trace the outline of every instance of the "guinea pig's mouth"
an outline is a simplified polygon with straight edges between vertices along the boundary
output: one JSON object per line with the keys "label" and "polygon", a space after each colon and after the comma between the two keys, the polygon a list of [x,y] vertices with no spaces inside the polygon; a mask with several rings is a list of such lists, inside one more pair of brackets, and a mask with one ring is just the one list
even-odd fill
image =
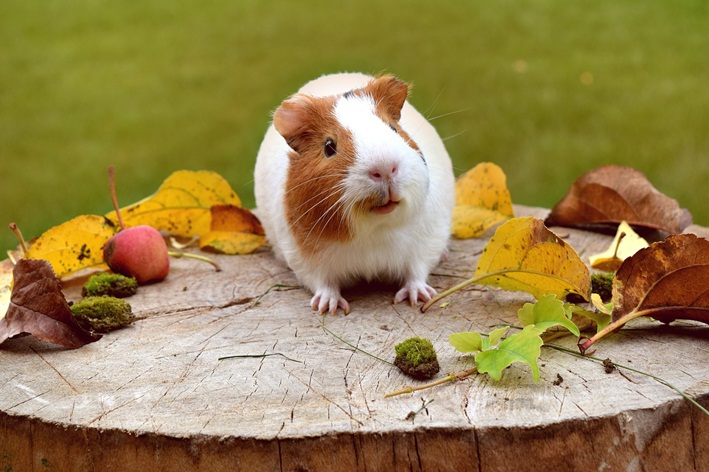
{"label": "guinea pig's mouth", "polygon": [[382,205],[371,207],[371,211],[376,214],[383,215],[389,214],[395,210],[399,203],[398,201],[389,200],[388,202]]}

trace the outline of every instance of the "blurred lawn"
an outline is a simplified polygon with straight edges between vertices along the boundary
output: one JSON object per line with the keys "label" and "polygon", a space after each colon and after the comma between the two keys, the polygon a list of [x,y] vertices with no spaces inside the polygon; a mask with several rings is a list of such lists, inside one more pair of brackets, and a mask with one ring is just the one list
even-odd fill
{"label": "blurred lawn", "polygon": [[[682,202],[700,224],[709,225],[709,207],[706,202],[709,179],[709,4],[705,0],[577,2],[550,0],[433,2],[429,0],[350,1],[344,2],[237,0],[170,1],[160,0],[113,2],[102,0],[3,0],[0,7],[0,226],[15,220],[29,238],[76,215],[110,211],[106,167],[116,165],[119,197],[122,206],[150,195],[171,172],[178,169],[211,169],[227,178],[248,206],[253,206],[251,169],[272,109],[307,80],[334,71],[392,72],[415,85],[411,102],[434,120],[460,173],[482,160],[496,161],[505,170],[514,202],[551,207],[581,173],[606,162],[630,165],[644,172],[658,189]],[[10,230],[0,230],[0,249],[16,245]]]}

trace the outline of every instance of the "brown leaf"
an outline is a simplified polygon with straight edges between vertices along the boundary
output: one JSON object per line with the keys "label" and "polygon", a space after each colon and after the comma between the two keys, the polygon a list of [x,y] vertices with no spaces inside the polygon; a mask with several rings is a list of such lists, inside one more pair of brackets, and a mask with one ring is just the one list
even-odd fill
{"label": "brown leaf", "polygon": [[709,323],[709,241],[690,234],[669,236],[665,241],[656,243],[645,249],[641,250],[623,263],[617,272],[614,280],[613,297],[614,301],[613,320],[615,321],[632,312],[644,313],[666,323],[679,319],[692,319]]}
{"label": "brown leaf", "polygon": [[51,266],[47,261],[39,259],[21,259],[16,265],[13,271],[14,281],[9,306],[4,317],[0,319],[0,343],[11,337],[25,333],[31,334],[38,338],[70,348],[77,348],[100,339],[101,335],[95,335],[84,330],[75,319],[61,290],[59,283]]}
{"label": "brown leaf", "polygon": [[555,205],[545,222],[546,226],[562,226],[581,227],[611,225],[616,225],[624,220],[633,226],[659,230],[672,234],[679,233],[692,222],[691,214],[685,209],[680,208],[678,202],[656,190],[642,173],[632,168],[612,165],[607,165],[591,171],[576,180],[565,197]]}
{"label": "brown leaf", "polygon": [[613,322],[590,339],[579,345],[582,352],[607,334],[618,329],[630,320],[643,316],[648,316],[668,324],[677,319],[685,319],[709,323],[709,241],[692,234],[670,235],[664,241],[655,243],[625,260],[617,272],[613,284]]}

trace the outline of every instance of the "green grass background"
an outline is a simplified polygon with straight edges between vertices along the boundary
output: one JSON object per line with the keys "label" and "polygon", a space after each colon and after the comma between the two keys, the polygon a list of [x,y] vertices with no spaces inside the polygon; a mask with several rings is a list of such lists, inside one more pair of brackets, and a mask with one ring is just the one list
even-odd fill
{"label": "green grass background", "polygon": [[[78,214],[103,214],[111,209],[106,170],[111,163],[117,167],[118,199],[123,206],[150,195],[174,169],[211,169],[225,176],[249,207],[253,205],[252,174],[256,153],[273,109],[304,82],[322,74],[339,71],[391,72],[414,84],[412,103],[432,118],[447,144],[458,174],[480,161],[495,161],[505,170],[514,202],[549,207],[561,198],[578,175],[604,163],[628,164],[644,172],[659,190],[679,200],[700,224],[709,224],[707,185],[709,181],[709,3],[705,0],[669,0],[572,2],[565,0],[432,1],[428,0],[348,1],[184,0],[2,0],[0,10],[0,228],[15,220],[29,238]],[[16,245],[10,230],[0,229],[0,249]]]}

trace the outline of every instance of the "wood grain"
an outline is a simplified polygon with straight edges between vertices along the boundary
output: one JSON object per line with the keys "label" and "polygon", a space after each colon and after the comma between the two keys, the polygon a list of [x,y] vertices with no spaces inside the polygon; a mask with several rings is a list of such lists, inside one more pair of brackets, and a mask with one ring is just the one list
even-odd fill
{"label": "wood grain", "polygon": [[[0,350],[0,461],[3,470],[52,470],[245,471],[504,470],[709,470],[709,418],[668,387],[647,377],[629,371],[606,373],[598,363],[546,348],[540,361],[542,379],[535,384],[527,367],[517,364],[506,370],[498,383],[483,375],[410,395],[384,399],[384,394],[414,383],[388,364],[355,350],[323,330],[323,319],[308,309],[309,293],[297,286],[294,276],[265,250],[251,256],[216,256],[225,271],[217,273],[209,265],[186,259],[173,259],[170,277],[161,283],[144,287],[130,301],[139,320],[132,327],[106,335],[101,341],[76,350],[67,350],[26,337],[6,341]],[[515,322],[517,310],[530,296],[476,285],[449,298],[447,308],[432,308],[426,315],[406,305],[391,305],[395,287],[364,285],[345,292],[353,313],[323,318],[327,329],[372,355],[392,362],[395,344],[411,336],[427,336],[437,348],[443,374],[468,368],[471,362],[448,345],[449,333],[470,329],[488,331],[493,324]],[[709,327],[687,322],[667,326],[641,319],[597,344],[597,355],[657,375],[709,406]],[[450,253],[431,279],[435,288],[444,289],[472,273],[487,239],[452,241]],[[612,238],[582,231],[556,228],[583,258],[604,248]],[[517,215],[544,216],[545,210],[516,206]],[[65,287],[68,298],[79,299],[79,285]],[[576,341],[569,336],[555,343],[573,349]],[[225,356],[273,354],[272,356],[218,359]]]}

